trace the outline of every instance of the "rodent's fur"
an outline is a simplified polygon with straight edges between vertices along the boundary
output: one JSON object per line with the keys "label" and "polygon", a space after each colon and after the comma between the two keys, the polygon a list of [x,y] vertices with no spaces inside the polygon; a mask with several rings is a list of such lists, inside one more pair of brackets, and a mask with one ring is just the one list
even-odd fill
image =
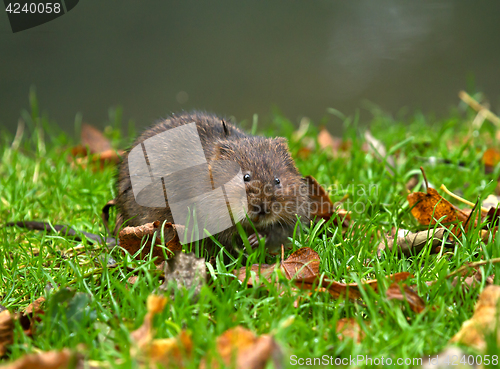
{"label": "rodent's fur", "polygon": [[[297,223],[297,215],[302,222],[308,221],[310,216],[308,188],[306,181],[301,177],[289,152],[285,138],[270,138],[249,135],[240,129],[217,116],[204,113],[195,112],[174,115],[148,128],[134,143],[133,148],[147,139],[172,128],[195,122],[208,165],[214,160],[233,160],[241,167],[243,175],[250,174],[251,180],[245,183],[248,205],[248,214],[254,226],[245,218],[241,222],[253,246],[258,244],[253,227],[255,227],[260,237],[265,236],[267,249],[272,252],[278,252],[283,243],[286,247]],[[120,166],[117,184],[118,195],[116,201],[117,208],[126,225],[135,226],[158,220],[174,222],[169,207],[163,208],[151,208],[138,205],[135,200],[129,175],[127,152]],[[217,240],[230,251],[234,251],[234,246],[242,246],[241,239],[235,236],[238,232],[234,226],[216,235]],[[277,184],[276,177],[281,183]]]}

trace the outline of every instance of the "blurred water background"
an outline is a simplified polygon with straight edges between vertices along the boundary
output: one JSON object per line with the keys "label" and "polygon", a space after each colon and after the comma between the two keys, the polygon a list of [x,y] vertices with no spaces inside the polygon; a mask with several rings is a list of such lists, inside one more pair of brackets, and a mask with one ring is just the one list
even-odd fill
{"label": "blurred water background", "polygon": [[443,0],[439,1],[366,0],[356,1],[276,1],[272,0],[218,1],[122,1],[82,1],[69,13],[49,23],[15,34],[10,29],[6,13],[0,16],[0,126],[14,132],[22,109],[27,108],[29,87],[35,84],[40,105],[53,121],[69,132],[73,131],[76,113],[80,113],[84,121],[101,127],[108,118],[108,108],[122,105],[124,120],[133,120],[138,127],[145,127],[157,119],[182,110],[201,109],[248,122],[258,113],[260,124],[266,124],[275,106],[295,124],[305,115],[316,122],[322,121],[332,129],[340,129],[340,120],[326,111],[330,106],[350,116],[359,108],[361,121],[369,121],[371,114],[365,102],[372,102],[385,111],[397,114],[419,110],[445,116],[458,102],[458,90],[484,91],[495,113],[500,111],[500,1]]}

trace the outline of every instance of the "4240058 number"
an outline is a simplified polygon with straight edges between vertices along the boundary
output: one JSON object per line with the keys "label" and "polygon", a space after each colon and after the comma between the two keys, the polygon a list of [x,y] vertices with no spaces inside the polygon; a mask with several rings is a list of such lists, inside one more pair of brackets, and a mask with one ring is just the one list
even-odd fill
{"label": "4240058 number", "polygon": [[40,14],[61,13],[62,9],[60,3],[46,3],[44,2],[36,3],[24,3],[23,5],[20,3],[8,3],[6,8],[6,12],[13,14],[29,13],[34,14]]}

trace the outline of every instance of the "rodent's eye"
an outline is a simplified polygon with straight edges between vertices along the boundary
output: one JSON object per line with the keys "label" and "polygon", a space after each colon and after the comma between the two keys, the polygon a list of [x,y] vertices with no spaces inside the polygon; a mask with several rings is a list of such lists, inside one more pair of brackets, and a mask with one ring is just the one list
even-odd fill
{"label": "rodent's eye", "polygon": [[275,180],[274,181],[276,185],[280,185],[281,183],[280,179],[275,177]]}
{"label": "rodent's eye", "polygon": [[251,179],[250,173],[249,175],[248,173],[244,175],[243,178],[245,182],[249,182]]}

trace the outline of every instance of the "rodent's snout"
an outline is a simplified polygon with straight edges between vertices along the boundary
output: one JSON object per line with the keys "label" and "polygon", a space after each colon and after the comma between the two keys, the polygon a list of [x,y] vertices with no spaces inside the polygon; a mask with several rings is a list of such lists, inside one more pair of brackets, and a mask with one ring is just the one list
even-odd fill
{"label": "rodent's snout", "polygon": [[270,213],[270,204],[267,202],[257,202],[259,203],[254,203],[250,204],[251,212],[256,215],[262,216],[267,214]]}
{"label": "rodent's snout", "polygon": [[280,209],[277,208],[280,204],[278,200],[280,197],[276,189],[273,184],[268,184],[262,185],[262,182],[255,181],[247,185],[248,214],[252,222],[257,226],[264,226],[272,224],[280,213]]}

